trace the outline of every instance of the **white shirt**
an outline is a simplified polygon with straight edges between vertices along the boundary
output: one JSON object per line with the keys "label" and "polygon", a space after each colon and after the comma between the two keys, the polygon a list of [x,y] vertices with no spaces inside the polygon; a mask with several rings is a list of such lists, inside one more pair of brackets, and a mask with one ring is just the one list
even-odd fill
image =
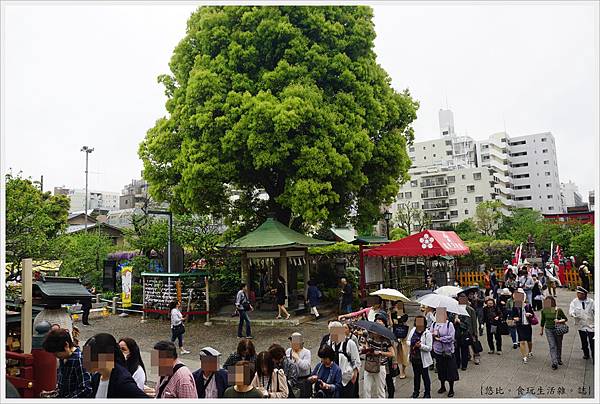
{"label": "white shirt", "polygon": [[97,391],[95,397],[96,398],[107,398],[108,389],[109,385],[110,379],[104,381],[100,379]]}
{"label": "white shirt", "polygon": [[132,376],[137,385],[140,390],[144,391],[144,387],[146,379],[146,376],[144,371],[142,367],[140,366],[139,365],[137,369]]}
{"label": "white shirt", "polygon": [[569,310],[569,315],[573,317],[578,330],[594,332],[594,300],[588,297],[586,300],[582,301],[576,298],[571,302]]}
{"label": "white shirt", "polygon": [[288,348],[286,351],[286,356],[293,362],[297,365],[298,369],[298,377],[302,377],[309,376],[311,372],[311,351],[303,347],[298,354],[299,358],[298,362],[292,355],[292,348]]}
{"label": "white shirt", "polygon": [[182,323],[183,319],[183,317],[181,313],[177,308],[173,308],[171,311],[171,328],[178,325]]}
{"label": "white shirt", "polygon": [[[423,368],[427,368],[434,363],[431,355],[432,346],[433,342],[433,338],[430,330],[426,328],[422,334],[420,340],[421,341],[420,354],[423,366]],[[413,327],[407,336],[407,340],[409,344],[417,328]]]}
{"label": "white shirt", "polygon": [[[214,372],[213,375],[207,386],[206,384],[205,391],[205,398],[218,398],[218,392],[215,379]],[[203,372],[203,379],[205,383],[208,379],[207,375]]]}
{"label": "white shirt", "polygon": [[[341,370],[342,374],[342,385],[346,386],[352,378],[354,369],[359,369],[361,364],[360,359],[358,348],[354,341],[352,339],[348,339],[346,347],[346,352],[350,358],[350,361],[343,353],[343,345],[345,344],[345,340],[339,344],[339,366]],[[329,339],[328,343],[334,350],[336,350],[332,341]]]}

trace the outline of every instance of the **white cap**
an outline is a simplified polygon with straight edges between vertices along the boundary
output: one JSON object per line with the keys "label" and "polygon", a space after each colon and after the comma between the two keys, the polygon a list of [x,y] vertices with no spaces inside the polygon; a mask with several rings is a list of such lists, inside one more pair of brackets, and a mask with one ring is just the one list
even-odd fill
{"label": "white cap", "polygon": [[219,352],[215,349],[211,347],[205,347],[200,350],[200,356],[219,356],[222,354]]}

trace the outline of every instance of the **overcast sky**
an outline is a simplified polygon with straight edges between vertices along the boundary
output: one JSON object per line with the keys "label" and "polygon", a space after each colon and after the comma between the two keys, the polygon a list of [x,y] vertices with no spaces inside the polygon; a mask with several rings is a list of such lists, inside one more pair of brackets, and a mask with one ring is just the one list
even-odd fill
{"label": "overcast sky", "polygon": [[[438,138],[438,110],[447,106],[454,111],[456,131],[479,140],[505,128],[511,136],[551,131],[556,139],[560,180],[577,182],[584,199],[596,183],[598,120],[598,6],[596,2],[581,3],[512,5],[498,2],[489,4],[401,4],[375,6],[376,50],[379,62],[391,76],[394,89],[408,88],[421,105],[415,125],[416,141]],[[44,189],[51,190],[54,186],[81,187],[85,185],[83,144],[96,148],[90,157],[90,189],[119,191],[134,178],[139,178],[142,165],[137,155],[138,146],[157,118],[165,115],[163,87],[155,79],[160,74],[169,73],[168,63],[175,46],[185,33],[187,19],[196,7],[192,5],[84,5],[75,3],[59,6],[3,3],[3,134],[5,138],[4,167],[34,178],[44,175]]]}

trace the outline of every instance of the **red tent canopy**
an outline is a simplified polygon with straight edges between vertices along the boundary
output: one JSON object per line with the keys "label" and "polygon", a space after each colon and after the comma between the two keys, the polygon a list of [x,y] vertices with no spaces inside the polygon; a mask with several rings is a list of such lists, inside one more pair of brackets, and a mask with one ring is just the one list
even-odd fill
{"label": "red tent canopy", "polygon": [[455,232],[448,231],[425,230],[417,234],[411,235],[397,241],[368,250],[365,254],[368,256],[392,256],[401,257],[408,256],[412,257],[423,256],[434,256],[451,255],[456,256],[465,255],[470,253],[469,249]]}

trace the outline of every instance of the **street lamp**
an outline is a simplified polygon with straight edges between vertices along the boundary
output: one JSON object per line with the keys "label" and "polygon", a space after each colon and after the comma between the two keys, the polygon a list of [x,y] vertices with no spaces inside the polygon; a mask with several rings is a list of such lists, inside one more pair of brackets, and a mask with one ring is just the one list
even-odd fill
{"label": "street lamp", "polygon": [[84,213],[85,217],[85,221],[84,225],[85,227],[85,231],[87,234],[87,229],[88,219],[87,215],[88,207],[88,160],[89,154],[91,154],[94,150],[94,148],[90,148],[87,146],[83,146],[80,151],[85,152],[86,154],[86,166],[85,173],[86,177],[85,192],[85,211]]}
{"label": "street lamp", "polygon": [[386,222],[386,229],[387,239],[389,240],[390,235],[389,232],[389,222],[392,218],[392,214],[387,208],[383,215],[384,219]]}

